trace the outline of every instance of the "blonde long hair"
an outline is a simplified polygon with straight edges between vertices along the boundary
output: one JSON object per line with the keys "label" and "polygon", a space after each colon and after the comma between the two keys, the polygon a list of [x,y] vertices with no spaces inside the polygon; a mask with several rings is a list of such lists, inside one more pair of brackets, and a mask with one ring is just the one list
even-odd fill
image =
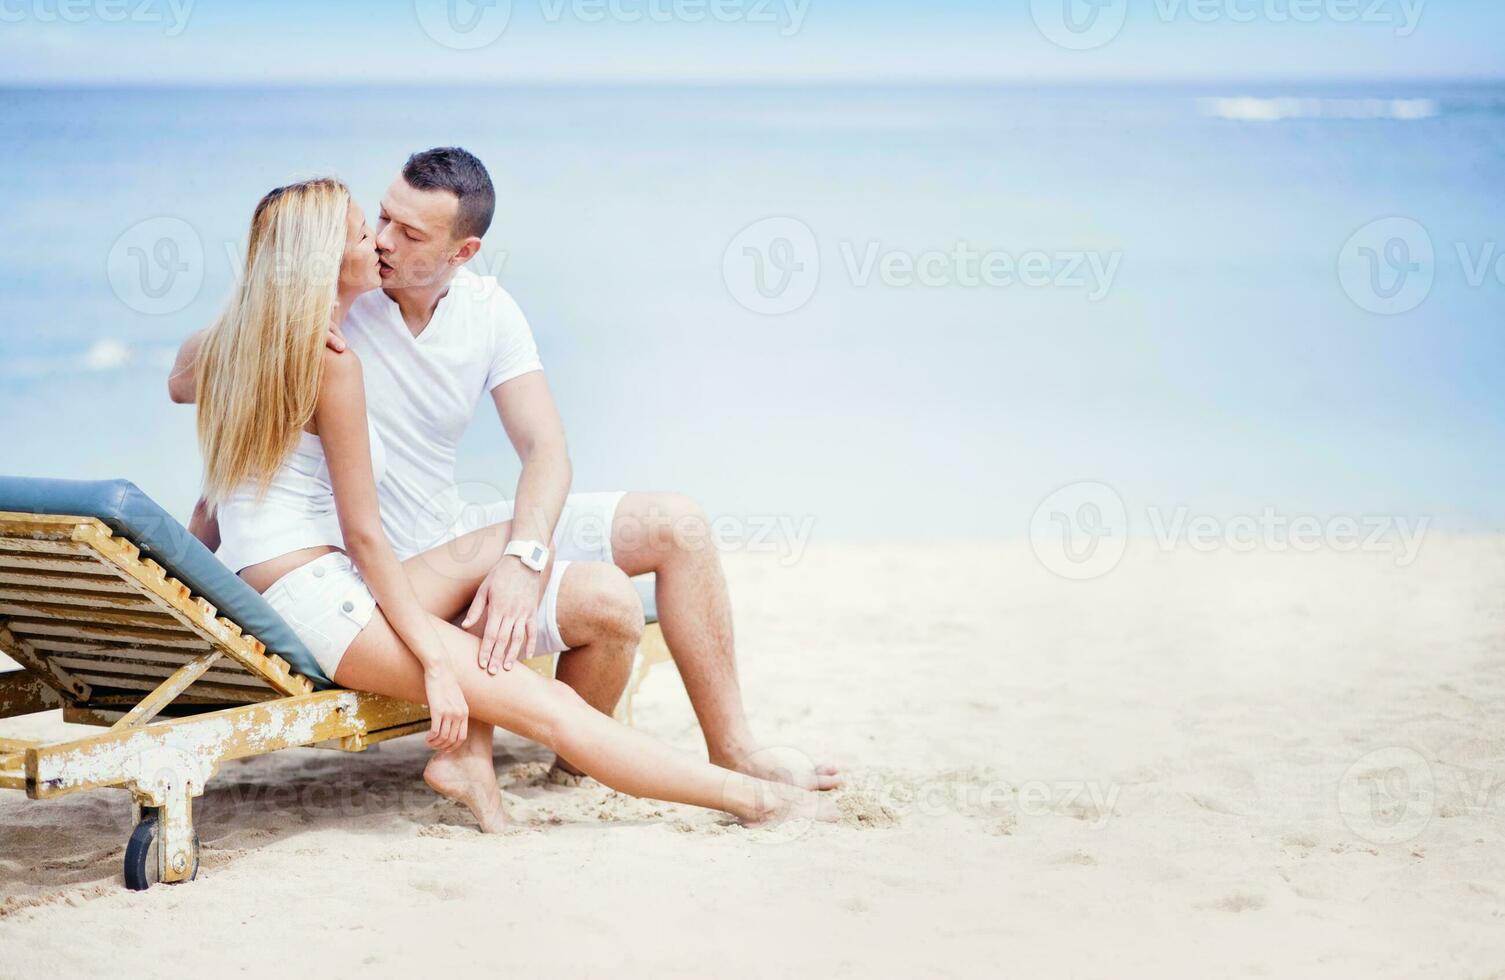
{"label": "blonde long hair", "polygon": [[323,374],[323,348],[337,294],[350,196],[347,186],[334,178],[319,178],[274,189],[263,198],[254,212],[244,268],[233,296],[201,347],[197,368],[198,439],[205,466],[204,497],[215,507],[246,481],[254,481],[260,499],[314,414]]}

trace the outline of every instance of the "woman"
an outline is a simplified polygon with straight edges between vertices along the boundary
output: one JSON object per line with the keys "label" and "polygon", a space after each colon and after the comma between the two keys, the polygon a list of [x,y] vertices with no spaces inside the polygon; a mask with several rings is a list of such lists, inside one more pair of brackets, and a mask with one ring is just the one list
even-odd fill
{"label": "woman", "polygon": [[[475,580],[436,570],[453,568],[453,554],[482,550],[462,540],[444,556],[422,555],[400,564],[381,529],[376,488],[385,467],[385,451],[367,419],[361,364],[353,352],[336,353],[325,348],[326,333],[339,324],[357,296],[381,285],[374,239],[343,183],[321,178],[273,190],[255,208],[244,272],[228,308],[206,338],[198,362],[198,438],[206,465],[205,498],[218,513],[222,558],[281,613],[336,684],[428,704],[432,721],[428,744],[446,754],[466,743],[470,716],[544,744],[579,769],[622,793],[725,810],[750,825],[777,820],[797,810],[829,818],[835,809],[818,795],[699,762],[597,712],[567,686],[525,670],[493,674],[476,669],[480,639],[449,622],[469,604]],[[471,772],[469,780],[489,778],[490,786],[452,791],[476,813],[484,831],[506,825],[488,748],[484,774]]]}

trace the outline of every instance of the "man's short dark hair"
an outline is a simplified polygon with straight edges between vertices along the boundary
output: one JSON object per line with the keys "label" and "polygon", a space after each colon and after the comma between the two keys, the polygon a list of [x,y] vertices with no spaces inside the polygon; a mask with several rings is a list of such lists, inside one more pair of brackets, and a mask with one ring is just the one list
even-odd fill
{"label": "man's short dark hair", "polygon": [[455,225],[459,237],[482,237],[490,227],[495,212],[495,191],[487,169],[476,156],[458,146],[421,151],[410,156],[402,171],[406,183],[419,190],[442,190],[456,195],[459,205]]}

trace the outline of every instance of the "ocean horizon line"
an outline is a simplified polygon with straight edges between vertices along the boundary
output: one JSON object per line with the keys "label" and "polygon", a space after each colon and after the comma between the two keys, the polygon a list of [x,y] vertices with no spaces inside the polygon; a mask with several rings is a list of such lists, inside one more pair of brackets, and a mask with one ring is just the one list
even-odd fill
{"label": "ocean horizon line", "polygon": [[642,90],[787,89],[875,90],[896,89],[1058,91],[1115,88],[1131,91],[1200,89],[1231,90],[1253,87],[1276,90],[1425,86],[1458,88],[1505,86],[1505,74],[1494,76],[1438,76],[1382,77],[1340,76],[1213,78],[1144,77],[1128,78],[1111,76],[1040,80],[1021,77],[979,78],[884,78],[878,77],[704,78],[674,79],[651,77],[604,78],[597,80],[554,78],[474,79],[355,82],[332,79],[223,80],[125,79],[91,81],[34,79],[0,80],[0,91],[19,92],[190,91],[338,91],[425,90],[492,91],[504,89],[586,90],[613,88]]}

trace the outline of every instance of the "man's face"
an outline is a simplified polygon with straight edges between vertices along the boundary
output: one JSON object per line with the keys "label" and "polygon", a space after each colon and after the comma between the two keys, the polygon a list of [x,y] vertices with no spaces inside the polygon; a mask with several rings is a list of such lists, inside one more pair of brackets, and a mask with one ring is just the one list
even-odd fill
{"label": "man's face", "polygon": [[400,175],[388,188],[381,202],[376,240],[383,289],[403,289],[433,285],[443,281],[468,259],[465,239],[456,238],[455,225],[459,203],[453,194],[441,190],[427,191],[415,189]]}

